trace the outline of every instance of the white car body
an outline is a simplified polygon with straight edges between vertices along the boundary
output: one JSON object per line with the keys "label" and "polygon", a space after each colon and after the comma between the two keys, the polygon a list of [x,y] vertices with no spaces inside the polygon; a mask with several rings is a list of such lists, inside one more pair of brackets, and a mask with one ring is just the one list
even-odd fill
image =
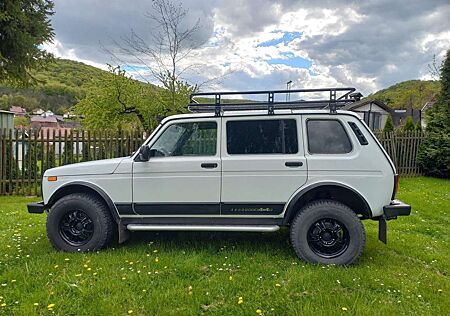
{"label": "white car body", "polygon": [[[332,115],[326,110],[276,110],[272,116],[263,111],[227,112],[218,117],[214,113],[177,115],[165,119],[143,144],[151,147],[172,124],[183,122],[215,122],[217,126],[216,155],[202,156],[153,157],[146,161],[138,161],[139,151],[128,157],[72,164],[47,170],[44,175],[42,188],[45,205],[50,205],[60,189],[73,185],[93,187],[111,200],[117,217],[122,221],[128,219],[175,218],[231,218],[274,219],[282,223],[293,203],[309,190],[322,186],[335,186],[351,191],[362,199],[366,209],[356,210],[363,218],[376,218],[383,215],[383,206],[390,204],[393,194],[396,170],[389,157],[365,123],[354,112],[340,111]],[[291,154],[254,154],[230,155],[227,151],[227,122],[243,120],[268,120],[284,119],[295,120],[298,144],[298,152]],[[307,120],[338,120],[344,128],[353,148],[348,154],[311,154],[308,149]],[[363,146],[348,122],[355,123],[369,144]],[[285,166],[286,161],[302,165],[293,167]],[[215,168],[202,168],[202,164],[207,164]],[[48,177],[55,177],[58,181],[48,181]]]}

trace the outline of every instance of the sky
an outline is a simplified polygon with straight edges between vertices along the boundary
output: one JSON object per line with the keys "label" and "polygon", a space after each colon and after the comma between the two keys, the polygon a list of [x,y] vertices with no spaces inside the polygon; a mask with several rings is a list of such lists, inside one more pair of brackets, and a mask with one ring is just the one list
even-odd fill
{"label": "sky", "polygon": [[[254,90],[285,89],[287,81],[292,80],[292,89],[343,86],[355,87],[366,95],[401,81],[413,79],[431,79],[428,67],[434,56],[441,61],[450,47],[450,0],[428,0],[362,0],[358,1],[330,0],[300,1],[286,0],[185,0],[180,3],[188,12],[182,24],[186,29],[200,20],[200,27],[192,41],[203,44],[179,63],[181,67],[195,65],[184,73],[182,78],[191,83],[203,84],[201,90]],[[53,43],[48,43],[43,46],[58,57],[80,61],[107,70],[106,64],[120,64],[134,78],[156,83],[145,65],[153,65],[143,54],[135,57],[123,53],[119,46],[124,46],[132,31],[151,46],[153,35],[158,33],[158,29],[149,17],[153,13],[152,0],[55,0],[55,13],[51,20],[56,35]]]}

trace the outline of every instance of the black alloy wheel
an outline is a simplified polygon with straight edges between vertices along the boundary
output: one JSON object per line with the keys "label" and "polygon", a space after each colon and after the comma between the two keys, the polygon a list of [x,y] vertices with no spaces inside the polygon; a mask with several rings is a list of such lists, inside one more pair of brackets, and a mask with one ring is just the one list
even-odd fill
{"label": "black alloy wheel", "polygon": [[348,248],[350,241],[350,237],[347,228],[342,223],[335,219],[329,218],[324,218],[315,222],[308,230],[307,239],[309,246],[314,253],[324,258],[333,258],[339,256]]}
{"label": "black alloy wheel", "polygon": [[92,238],[94,231],[94,224],[91,218],[84,212],[80,210],[74,210],[66,213],[61,219],[59,226],[59,231],[61,238],[69,244],[73,246],[80,246],[86,244]]}

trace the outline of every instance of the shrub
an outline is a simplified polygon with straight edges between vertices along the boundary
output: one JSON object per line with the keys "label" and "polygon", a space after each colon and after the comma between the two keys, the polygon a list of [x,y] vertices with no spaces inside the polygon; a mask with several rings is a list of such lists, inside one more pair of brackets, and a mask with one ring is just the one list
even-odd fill
{"label": "shrub", "polygon": [[446,58],[441,68],[441,80],[442,88],[437,101],[432,108],[427,111],[426,115],[427,125],[426,129],[427,137],[423,144],[420,146],[417,160],[418,164],[424,171],[427,175],[446,178],[450,178],[450,49],[447,53]]}
{"label": "shrub", "polygon": [[391,114],[389,114],[385,123],[383,130],[383,132],[393,132],[394,130],[394,126]]}

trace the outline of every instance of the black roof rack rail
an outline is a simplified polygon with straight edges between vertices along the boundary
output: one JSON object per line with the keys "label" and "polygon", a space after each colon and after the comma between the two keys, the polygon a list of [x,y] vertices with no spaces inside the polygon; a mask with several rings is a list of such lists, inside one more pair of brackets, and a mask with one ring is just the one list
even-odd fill
{"label": "black roof rack rail", "polygon": [[[335,88],[296,89],[284,90],[245,91],[209,92],[194,93],[190,95],[190,102],[188,106],[189,111],[198,113],[213,112],[218,116],[225,111],[263,110],[267,109],[268,114],[273,114],[275,109],[320,109],[329,108],[331,113],[336,113],[336,109],[353,102],[357,101],[362,97],[361,93],[357,92],[355,88],[343,87],[337,87]],[[325,92],[329,93],[329,98],[325,99],[293,100],[288,100],[287,96],[294,93],[315,94],[313,93]],[[250,95],[255,95],[262,96],[266,95],[268,101],[240,101],[221,98],[224,96],[234,96]],[[205,98],[207,101],[214,100],[214,103],[208,102],[204,103],[198,102],[197,98]],[[276,96],[286,96],[286,101],[276,101]]]}

